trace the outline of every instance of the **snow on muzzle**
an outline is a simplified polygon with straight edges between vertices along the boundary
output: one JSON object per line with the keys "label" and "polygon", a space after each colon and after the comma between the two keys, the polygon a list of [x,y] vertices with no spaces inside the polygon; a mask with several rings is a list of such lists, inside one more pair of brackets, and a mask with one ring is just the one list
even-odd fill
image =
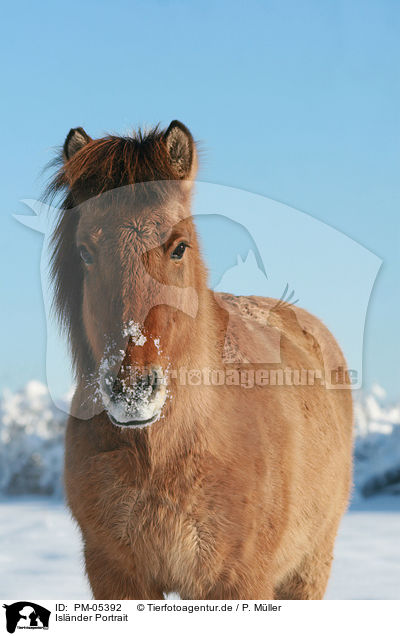
{"label": "snow on muzzle", "polygon": [[[160,364],[155,361],[147,366],[136,364],[134,350],[138,347],[142,348],[148,340],[137,323],[130,321],[123,330],[122,335],[128,338],[127,346],[112,355],[109,349],[104,356],[99,369],[99,386],[102,402],[112,423],[122,427],[142,427],[147,426],[159,419],[167,397],[167,386],[166,373]],[[150,337],[158,356],[161,354],[159,339]]]}
{"label": "snow on muzzle", "polygon": [[100,386],[103,404],[112,423],[122,427],[145,427],[158,420],[167,397],[166,377],[161,366],[153,366],[148,369],[137,368],[128,366],[121,366],[120,371],[116,377],[112,374],[105,374]]}

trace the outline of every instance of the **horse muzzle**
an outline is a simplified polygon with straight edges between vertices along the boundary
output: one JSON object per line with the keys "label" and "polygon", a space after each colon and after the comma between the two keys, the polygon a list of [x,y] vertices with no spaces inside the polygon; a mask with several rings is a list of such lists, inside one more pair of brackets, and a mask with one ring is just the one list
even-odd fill
{"label": "horse muzzle", "polygon": [[158,366],[154,366],[149,369],[143,370],[134,369],[129,367],[122,367],[120,372],[114,380],[107,379],[104,383],[102,393],[103,402],[110,420],[115,426],[143,428],[150,425],[159,419],[167,396],[166,378],[162,368]]}

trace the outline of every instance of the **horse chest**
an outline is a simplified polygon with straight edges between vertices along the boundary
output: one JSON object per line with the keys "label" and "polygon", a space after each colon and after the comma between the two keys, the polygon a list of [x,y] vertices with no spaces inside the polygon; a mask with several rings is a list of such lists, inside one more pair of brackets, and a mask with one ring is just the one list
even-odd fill
{"label": "horse chest", "polygon": [[141,491],[137,496],[128,516],[121,520],[121,535],[129,538],[135,558],[141,560],[144,568],[151,569],[153,577],[161,579],[166,587],[172,582],[179,586],[184,586],[189,572],[199,569],[204,570],[208,560],[212,558],[213,546],[212,533],[206,529],[207,524],[198,522],[193,511],[193,507],[172,498],[165,494],[160,494],[149,491]]}
{"label": "horse chest", "polygon": [[138,571],[151,580],[157,581],[165,592],[178,591],[183,598],[197,597],[201,592],[193,585],[201,580],[207,587],[211,587],[217,569],[223,567],[218,556],[218,546],[221,542],[221,513],[223,506],[220,500],[218,516],[209,502],[216,499],[210,494],[208,485],[191,466],[183,468],[168,479],[163,471],[152,478],[145,478],[139,485],[136,470],[120,469],[131,465],[129,449],[119,449],[105,453],[99,453],[86,460],[83,455],[67,453],[66,469],[68,498],[71,508],[85,535],[92,542],[101,544],[102,549],[113,562],[118,562],[124,571]]}

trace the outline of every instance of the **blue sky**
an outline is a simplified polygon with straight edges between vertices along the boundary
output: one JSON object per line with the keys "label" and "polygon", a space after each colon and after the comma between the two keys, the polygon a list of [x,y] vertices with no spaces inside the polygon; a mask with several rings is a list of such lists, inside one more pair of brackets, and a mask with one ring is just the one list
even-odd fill
{"label": "blue sky", "polygon": [[384,261],[371,296],[364,342],[364,375],[367,383],[380,382],[394,399],[399,398],[399,339],[397,333],[400,315],[399,273],[400,117],[400,5],[396,2],[343,1],[207,2],[74,2],[15,2],[3,8],[0,28],[3,66],[2,143],[1,249],[3,350],[0,371],[0,387],[16,388],[32,378],[45,378],[46,322],[39,271],[43,237],[15,222],[11,213],[28,213],[21,199],[39,199],[47,178],[41,171],[72,126],[83,125],[92,137],[108,132],[127,132],[131,127],[159,122],[166,126],[176,117],[186,123],[203,147],[200,180],[246,190],[287,204],[330,225],[372,251]]}

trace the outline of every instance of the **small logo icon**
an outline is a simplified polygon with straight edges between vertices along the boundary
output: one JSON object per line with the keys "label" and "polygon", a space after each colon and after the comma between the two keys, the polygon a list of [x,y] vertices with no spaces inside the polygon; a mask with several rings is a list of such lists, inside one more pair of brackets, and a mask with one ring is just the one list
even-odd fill
{"label": "small logo icon", "polygon": [[49,619],[51,612],[47,609],[35,603],[28,601],[20,601],[9,605],[5,604],[3,606],[6,611],[6,623],[7,631],[12,634],[17,629],[48,629]]}

